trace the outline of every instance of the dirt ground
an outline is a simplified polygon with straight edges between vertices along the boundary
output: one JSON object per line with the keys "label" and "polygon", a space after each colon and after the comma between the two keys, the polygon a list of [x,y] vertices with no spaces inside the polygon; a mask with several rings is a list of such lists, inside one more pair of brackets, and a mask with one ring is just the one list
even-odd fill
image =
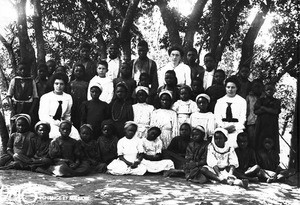
{"label": "dirt ground", "polygon": [[223,204],[300,204],[300,189],[290,185],[277,183],[269,184],[265,183],[255,184],[250,184],[248,189],[244,189],[239,187],[220,184],[207,184],[201,185],[188,182],[180,178],[166,178],[161,175],[131,176],[114,176],[107,174],[96,174],[84,177],[60,178],[37,173],[33,173],[28,171],[8,170],[4,171],[0,171],[0,183],[1,187],[0,198],[0,204],[100,204],[161,204],[165,205],[186,204],[210,204],[214,205]]}

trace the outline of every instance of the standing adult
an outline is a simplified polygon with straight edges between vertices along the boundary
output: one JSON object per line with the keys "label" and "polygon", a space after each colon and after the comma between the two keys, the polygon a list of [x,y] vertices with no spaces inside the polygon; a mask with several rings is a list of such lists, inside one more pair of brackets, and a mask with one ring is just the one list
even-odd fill
{"label": "standing adult", "polygon": [[109,45],[108,52],[109,55],[107,60],[108,64],[108,71],[106,77],[111,78],[109,79],[113,80],[118,77],[119,77],[119,72],[121,65],[121,60],[119,56],[120,54],[119,46],[117,42],[115,41],[111,41]]}
{"label": "standing adult", "polygon": [[[59,127],[61,121],[66,120],[71,121],[71,110],[73,102],[71,95],[64,92],[64,90],[68,81],[67,75],[65,75],[62,73],[55,73],[52,77],[53,90],[43,95],[40,100],[40,105],[38,113],[40,121],[45,121],[50,123],[51,129],[49,136],[54,139],[60,136]],[[70,137],[76,139],[76,140],[80,139],[79,133],[76,128],[72,126]]]}
{"label": "standing adult", "polygon": [[197,60],[197,55],[198,57],[197,50],[194,48],[190,48],[187,53],[187,65],[190,67],[191,71],[191,78],[192,80],[198,78],[202,76],[203,77],[205,70],[202,66],[200,66],[196,60]]}
{"label": "standing adult", "polygon": [[185,85],[191,86],[191,71],[190,67],[182,62],[184,56],[184,52],[181,47],[177,46],[172,46],[168,51],[169,56],[170,58],[170,62],[165,65],[161,70],[161,73],[159,79],[159,84],[161,87],[164,83],[164,80],[166,71],[170,70],[174,70],[175,71],[178,82],[176,83],[180,86]]}
{"label": "standing adult", "polygon": [[207,53],[204,57],[205,73],[204,71],[203,80],[203,86],[204,90],[205,90],[213,84],[213,79],[214,73],[216,69],[216,63],[215,56],[211,53]]}
{"label": "standing adult", "polygon": [[229,132],[228,138],[228,142],[230,146],[237,147],[236,138],[237,140],[237,134],[241,132],[245,129],[244,125],[246,120],[247,105],[246,100],[237,94],[238,90],[240,89],[240,85],[238,80],[235,75],[230,77],[225,80],[226,95],[218,100],[215,106],[214,112],[216,120],[217,126],[225,129]]}

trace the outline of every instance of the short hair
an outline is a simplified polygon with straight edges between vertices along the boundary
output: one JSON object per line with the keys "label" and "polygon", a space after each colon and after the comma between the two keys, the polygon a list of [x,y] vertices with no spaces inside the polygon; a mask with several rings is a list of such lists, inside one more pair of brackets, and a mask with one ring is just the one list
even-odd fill
{"label": "short hair", "polygon": [[208,53],[206,54],[205,54],[204,58],[209,57],[213,58],[214,61],[216,61],[215,55],[212,53]]}
{"label": "short hair", "polygon": [[49,63],[54,63],[56,66],[56,61],[52,59],[51,59],[47,61],[46,64]]}
{"label": "short hair", "polygon": [[192,128],[190,124],[188,123],[184,123],[182,124],[181,124],[180,128],[184,126],[188,126],[191,133],[192,129]]}
{"label": "short hair", "polygon": [[239,81],[237,77],[238,76],[233,75],[235,76],[232,76],[228,77],[225,81],[225,86],[230,82],[235,84],[237,88],[237,93],[239,91],[241,86]]}
{"label": "short hair", "polygon": [[64,73],[54,73],[52,76],[51,80],[51,84],[53,87],[55,80],[60,79],[58,80],[63,80],[63,81],[65,84],[66,86],[68,82],[68,76]]}
{"label": "short hair", "polygon": [[176,72],[173,70],[168,70],[164,73],[166,74],[170,74],[174,76],[175,78],[176,76]]}
{"label": "short hair", "polygon": [[198,54],[198,52],[195,48],[191,47],[192,48],[189,48],[187,52],[196,52],[194,53]]}
{"label": "short hair", "polygon": [[77,68],[75,67],[79,67],[82,68],[85,72],[85,67],[82,63],[78,63],[77,65],[76,63],[74,67]]}
{"label": "short hair", "polygon": [[91,50],[91,45],[89,43],[85,42],[83,42],[80,47],[80,50],[85,49]]}
{"label": "short hair", "polygon": [[148,43],[144,40],[140,40],[142,41],[139,41],[138,46],[145,47],[149,48],[148,47]]}
{"label": "short hair", "polygon": [[191,97],[192,91],[191,87],[187,85],[184,85],[180,87],[179,90],[180,91],[184,89],[188,91],[188,92]]}
{"label": "short hair", "polygon": [[221,73],[225,78],[226,76],[225,71],[221,69],[217,69],[217,71],[216,69],[214,74],[219,73]]}
{"label": "short hair", "polygon": [[107,61],[103,60],[99,60],[98,63],[97,67],[100,65],[102,65],[106,67],[106,69],[108,69],[108,65]]}
{"label": "short hair", "polygon": [[155,127],[150,127],[148,131],[148,133],[152,130],[154,130],[158,132],[158,137],[161,133],[161,129],[159,127],[153,126]]}
{"label": "short hair", "polygon": [[149,80],[150,80],[150,75],[147,73],[141,73],[139,77],[140,80],[142,77],[143,77]]}
{"label": "short hair", "polygon": [[238,142],[239,138],[243,138],[243,137],[247,138],[247,141],[249,140],[248,137],[249,138],[248,134],[246,132],[242,132],[237,135],[237,140]]}
{"label": "short hair", "polygon": [[117,82],[116,88],[119,87],[123,87],[126,91],[127,92],[128,92],[128,88],[125,82],[123,81],[118,83]]}
{"label": "short hair", "polygon": [[168,50],[168,54],[170,57],[171,52],[175,50],[175,51],[179,51],[182,58],[184,56],[184,52],[182,48],[179,46],[175,45],[169,48],[171,49]]}
{"label": "short hair", "polygon": [[39,64],[37,68],[37,70],[47,70],[48,72],[48,68],[46,64],[42,63],[43,64]]}

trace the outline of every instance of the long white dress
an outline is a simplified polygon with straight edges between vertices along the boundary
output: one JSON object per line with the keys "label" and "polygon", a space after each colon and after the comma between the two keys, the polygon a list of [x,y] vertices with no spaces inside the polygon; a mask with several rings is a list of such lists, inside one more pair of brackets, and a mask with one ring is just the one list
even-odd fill
{"label": "long white dress", "polygon": [[[169,159],[165,159],[157,161],[152,161],[144,159],[143,159],[141,163],[142,164],[146,166],[148,172],[155,173],[157,173],[166,170],[174,169],[174,165],[173,161]],[[150,141],[145,138],[144,137],[141,141],[141,145],[143,149],[143,152],[148,155],[154,155],[158,154],[162,152],[162,142],[158,137],[156,140],[152,141]]]}
{"label": "long white dress", "polygon": [[167,149],[172,139],[176,136],[178,136],[179,132],[178,125],[177,114],[175,111],[166,109],[158,109],[153,111],[151,118],[150,126],[155,126],[160,128],[162,133],[161,132],[160,138],[162,141],[163,145],[163,149]]}
{"label": "long white dress", "polygon": [[[71,121],[71,110],[73,102],[72,99],[71,95],[64,93],[61,95],[57,95],[52,91],[50,92],[45,94],[41,96],[39,110],[38,112],[40,121],[45,121],[49,123],[50,123],[51,129],[49,136],[50,138],[54,139],[60,136],[59,128],[60,120],[54,120],[53,117],[55,114],[57,110],[59,103],[58,101],[62,101],[62,111],[61,120],[66,120]],[[80,136],[78,131],[73,125],[72,127],[70,137],[74,139],[79,140]]]}
{"label": "long white dress", "polygon": [[216,127],[215,117],[213,113],[211,112],[203,113],[197,112],[195,112],[191,114],[190,119],[190,124],[192,128],[197,126],[200,125],[204,127],[206,133],[205,135],[205,139],[209,138],[207,137],[212,137],[213,134]]}
{"label": "long white dress", "polygon": [[173,104],[172,109],[173,110],[177,113],[178,123],[179,128],[181,124],[186,123],[190,123],[190,118],[191,114],[198,111],[197,103],[192,100],[185,101],[179,100],[178,100]]}
{"label": "long white dress", "polygon": [[[132,163],[137,160],[137,156],[139,153],[143,153],[141,146],[140,138],[134,137],[131,139],[127,139],[125,136],[118,141],[117,148],[118,156],[124,155],[122,156],[128,161]],[[135,175],[143,175],[145,174],[147,170],[146,168],[142,163],[138,165],[138,167],[133,169],[130,167],[123,161],[118,158],[118,159],[113,160],[107,167],[108,174],[109,173],[115,175],[124,175],[128,174]]]}
{"label": "long white dress", "polygon": [[150,126],[151,117],[153,110],[154,112],[154,108],[153,106],[146,103],[138,103],[133,105],[132,104],[134,116],[134,122],[138,124],[138,129],[136,133],[136,136],[139,138],[144,138],[146,135],[147,137],[147,132]]}

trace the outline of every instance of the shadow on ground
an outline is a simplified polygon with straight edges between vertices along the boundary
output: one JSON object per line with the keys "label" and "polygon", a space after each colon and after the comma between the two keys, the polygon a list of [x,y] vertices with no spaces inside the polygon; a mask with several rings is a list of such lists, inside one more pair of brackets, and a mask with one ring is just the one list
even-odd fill
{"label": "shadow on ground", "polygon": [[0,198],[0,204],[165,204],[163,205],[172,204],[235,204],[300,204],[300,189],[294,186],[276,183],[270,184],[263,183],[257,184],[250,184],[247,190],[239,187],[219,184],[210,184],[200,185],[187,182],[183,179],[177,178],[165,178],[160,175],[134,176],[115,176],[104,174],[97,174],[86,177],[60,178],[25,171],[9,170],[7,171],[0,171],[0,183],[1,187]]}

